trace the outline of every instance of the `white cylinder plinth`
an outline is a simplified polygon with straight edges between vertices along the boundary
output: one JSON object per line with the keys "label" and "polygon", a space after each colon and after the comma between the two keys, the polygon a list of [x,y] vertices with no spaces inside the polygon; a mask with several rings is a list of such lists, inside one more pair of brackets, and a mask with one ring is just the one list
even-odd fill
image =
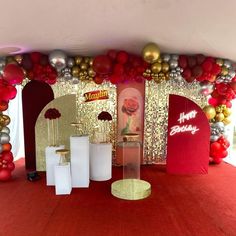
{"label": "white cylinder plinth", "polygon": [[103,181],[111,179],[112,175],[112,144],[110,143],[101,143],[97,144],[90,144],[90,179],[92,180],[99,181]]}
{"label": "white cylinder plinth", "polygon": [[63,145],[59,145],[61,146],[50,146],[46,147],[45,151],[46,159],[46,182],[47,186],[51,186],[55,185],[54,172],[54,166],[59,164],[60,156],[59,154],[56,154],[56,150],[60,149],[64,149],[66,147]]}
{"label": "white cylinder plinth", "polygon": [[89,137],[87,136],[71,136],[70,138],[70,142],[71,162],[71,171],[72,183],[72,187],[88,187],[89,185]]}
{"label": "white cylinder plinth", "polygon": [[71,180],[71,174],[70,167],[70,163],[66,163],[62,165],[58,165],[54,166],[55,184],[55,189],[56,195],[59,195],[70,194],[72,189]]}

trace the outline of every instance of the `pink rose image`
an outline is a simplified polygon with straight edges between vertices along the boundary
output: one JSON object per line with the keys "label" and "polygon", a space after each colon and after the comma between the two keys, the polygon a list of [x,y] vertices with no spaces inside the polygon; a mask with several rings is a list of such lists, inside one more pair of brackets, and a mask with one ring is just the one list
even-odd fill
{"label": "pink rose image", "polygon": [[135,114],[139,107],[139,104],[136,98],[127,98],[129,99],[124,99],[124,102],[122,108],[122,112],[126,113],[127,115],[131,116]]}

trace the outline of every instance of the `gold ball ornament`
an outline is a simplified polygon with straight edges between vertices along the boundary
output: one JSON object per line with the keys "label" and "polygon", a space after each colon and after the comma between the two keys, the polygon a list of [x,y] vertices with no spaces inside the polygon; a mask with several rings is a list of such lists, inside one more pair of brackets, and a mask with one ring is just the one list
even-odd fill
{"label": "gold ball ornament", "polygon": [[232,114],[232,110],[231,109],[226,107],[223,111],[223,114],[227,117],[231,115]]}
{"label": "gold ball ornament", "polygon": [[218,122],[220,122],[224,120],[225,118],[224,114],[222,113],[217,113],[215,116],[215,120]]}
{"label": "gold ball ornament", "polygon": [[80,65],[83,60],[84,59],[80,56],[76,56],[75,59],[75,61],[76,65]]}
{"label": "gold ball ornament", "polygon": [[88,64],[84,62],[80,64],[80,68],[83,70],[87,70],[88,68]]}
{"label": "gold ball ornament", "polygon": [[227,68],[224,66],[222,66],[221,73],[221,75],[227,75],[228,73],[228,68]]}
{"label": "gold ball ornament", "polygon": [[146,62],[151,64],[157,61],[160,56],[160,50],[157,44],[153,43],[149,43],[143,48],[142,53],[143,58]]}
{"label": "gold ball ornament", "polygon": [[216,64],[217,64],[221,66],[222,66],[224,62],[223,59],[218,58],[217,60],[216,58]]}
{"label": "gold ball ornament", "polygon": [[73,66],[72,69],[72,76],[75,77],[79,77],[80,70],[79,66]]}
{"label": "gold ball ornament", "polygon": [[210,105],[208,105],[204,107],[203,110],[208,120],[212,119],[216,116],[216,112],[214,107]]}
{"label": "gold ball ornament", "polygon": [[14,56],[15,61],[19,64],[21,64],[23,57],[23,56],[19,54]]}
{"label": "gold ball ornament", "polygon": [[169,64],[167,62],[163,62],[165,63],[162,63],[162,71],[165,73],[169,71]]}
{"label": "gold ball ornament", "polygon": [[226,117],[222,122],[226,125],[230,124],[231,122],[232,121],[228,118],[230,117]]}
{"label": "gold ball ornament", "polygon": [[151,69],[152,72],[155,73],[159,73],[161,70],[162,69],[162,65],[161,64],[157,62],[157,63],[152,64]]}

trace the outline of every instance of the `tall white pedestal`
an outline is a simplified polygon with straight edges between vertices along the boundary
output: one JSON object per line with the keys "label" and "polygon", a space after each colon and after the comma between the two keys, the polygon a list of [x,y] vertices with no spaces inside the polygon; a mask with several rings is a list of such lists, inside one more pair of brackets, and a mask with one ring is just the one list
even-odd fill
{"label": "tall white pedestal", "polygon": [[72,187],[88,187],[89,185],[89,137],[87,136],[71,136],[70,138],[70,142],[71,162],[71,169],[72,183]]}
{"label": "tall white pedestal", "polygon": [[55,183],[55,187],[56,195],[59,195],[70,194],[72,189],[71,180],[71,174],[70,167],[70,163],[65,163],[67,164],[59,165],[54,166]]}
{"label": "tall white pedestal", "polygon": [[110,143],[100,143],[96,144],[90,144],[90,179],[92,180],[99,181],[103,181],[111,179],[112,175],[112,144]]}
{"label": "tall white pedestal", "polygon": [[54,172],[54,166],[59,164],[60,156],[61,155],[56,154],[56,150],[60,149],[64,149],[66,147],[63,145],[61,145],[59,146],[54,147],[50,146],[46,147],[45,151],[46,159],[46,182],[47,186],[50,186],[55,185]]}

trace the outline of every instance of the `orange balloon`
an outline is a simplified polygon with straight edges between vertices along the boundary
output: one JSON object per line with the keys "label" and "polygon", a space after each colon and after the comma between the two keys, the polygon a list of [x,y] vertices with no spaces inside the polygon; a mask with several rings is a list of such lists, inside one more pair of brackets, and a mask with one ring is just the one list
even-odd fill
{"label": "orange balloon", "polygon": [[3,151],[7,151],[7,152],[11,150],[12,149],[12,145],[9,143],[5,143],[7,144],[2,144],[2,149]]}
{"label": "orange balloon", "polygon": [[0,111],[4,111],[8,109],[8,102],[7,102],[3,100],[1,101],[0,102]]}

